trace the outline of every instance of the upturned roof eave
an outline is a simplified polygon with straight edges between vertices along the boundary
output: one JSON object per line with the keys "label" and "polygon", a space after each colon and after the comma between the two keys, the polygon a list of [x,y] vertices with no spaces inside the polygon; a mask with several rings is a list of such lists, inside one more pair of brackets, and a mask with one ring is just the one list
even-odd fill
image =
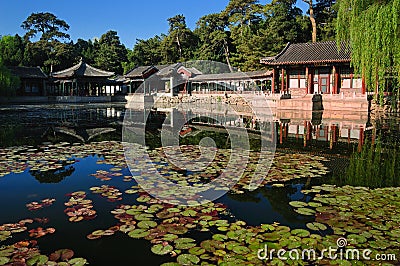
{"label": "upturned roof eave", "polygon": [[271,66],[293,65],[301,65],[316,64],[320,64],[339,63],[350,63],[351,61],[351,59],[330,60],[319,60],[301,61],[294,61],[276,62],[271,62],[265,61],[262,59],[259,61],[263,64]]}

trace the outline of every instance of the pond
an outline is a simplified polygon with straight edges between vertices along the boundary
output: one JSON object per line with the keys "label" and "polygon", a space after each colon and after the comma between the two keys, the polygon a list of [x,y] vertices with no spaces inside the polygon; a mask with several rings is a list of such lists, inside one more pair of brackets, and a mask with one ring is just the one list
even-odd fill
{"label": "pond", "polygon": [[[372,250],[371,256],[381,253],[399,256],[400,238],[399,141],[399,118],[395,116],[389,118],[372,120],[363,114],[349,119],[340,119],[321,113],[296,114],[296,119],[285,113],[274,114],[274,118],[264,121],[245,114],[233,118],[226,112],[195,116],[192,111],[166,108],[151,111],[145,129],[146,152],[160,174],[175,184],[191,185],[195,188],[212,181],[223,172],[231,155],[232,144],[226,128],[247,128],[250,152],[239,181],[226,193],[212,202],[205,202],[201,205],[177,206],[150,196],[159,193],[170,196],[181,193],[159,185],[152,188],[140,187],[136,180],[146,179],[148,161],[137,155],[134,166],[126,161],[127,146],[122,143],[127,117],[137,114],[136,110],[126,109],[124,104],[26,105],[0,106],[0,242],[0,265],[85,265],[123,265],[133,263],[148,265],[214,265],[220,263],[227,265],[282,263],[293,265],[300,263],[313,265],[317,263],[346,265],[357,261],[329,257],[281,260],[275,257],[259,258],[259,251],[265,247],[284,250],[314,248],[319,256],[323,248],[338,247],[337,240],[343,238],[349,247]],[[194,116],[179,132],[180,150],[194,161],[201,157],[201,139],[212,138],[216,146],[214,159],[201,171],[180,169],[165,157],[168,151],[162,144],[161,129],[163,123],[173,124],[176,118]],[[260,151],[260,133],[264,128],[277,142],[268,174],[256,190],[249,190],[250,176],[257,166]],[[399,263],[390,258],[384,262],[395,264]],[[244,162],[240,156],[238,165]],[[365,258],[361,263],[370,263]]]}

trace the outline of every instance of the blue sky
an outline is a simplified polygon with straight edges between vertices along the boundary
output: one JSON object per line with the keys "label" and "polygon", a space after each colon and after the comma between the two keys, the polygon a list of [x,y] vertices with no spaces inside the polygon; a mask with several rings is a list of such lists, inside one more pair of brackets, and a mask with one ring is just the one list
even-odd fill
{"label": "blue sky", "polygon": [[[120,1],[112,0],[102,1],[104,0],[67,0],[19,0],[15,1],[5,0],[0,0],[0,35],[14,35],[17,33],[22,36],[26,33],[20,26],[23,21],[33,12],[49,12],[54,14],[59,18],[65,20],[70,26],[69,33],[74,41],[79,38],[87,40],[95,37],[99,37],[109,30],[116,30],[121,40],[128,48],[132,48],[137,39],[146,39],[162,33],[167,33],[168,29],[168,18],[178,14],[183,14],[186,18],[187,23],[190,28],[194,29],[197,21],[200,17],[207,14],[219,12],[225,8],[230,0],[195,0],[191,1],[175,0],[160,0],[142,1],[132,0],[128,1],[124,0]],[[305,5],[299,1],[300,8]],[[259,1],[264,4],[266,1]]]}

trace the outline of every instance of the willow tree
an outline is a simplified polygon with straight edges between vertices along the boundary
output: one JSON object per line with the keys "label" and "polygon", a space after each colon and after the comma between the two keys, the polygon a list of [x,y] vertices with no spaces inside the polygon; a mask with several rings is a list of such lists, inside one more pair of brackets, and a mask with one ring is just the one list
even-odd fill
{"label": "willow tree", "polygon": [[385,89],[385,78],[389,75],[397,76],[400,80],[400,29],[399,25],[400,19],[400,0],[338,0],[337,38],[337,41],[349,40],[351,45],[352,57],[352,65],[357,73],[364,77],[368,91],[374,91],[378,94],[382,94]]}

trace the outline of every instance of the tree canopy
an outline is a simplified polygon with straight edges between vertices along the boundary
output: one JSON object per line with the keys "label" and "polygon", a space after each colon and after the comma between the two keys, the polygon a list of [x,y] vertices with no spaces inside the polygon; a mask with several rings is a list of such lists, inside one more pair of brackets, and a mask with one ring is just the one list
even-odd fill
{"label": "tree canopy", "polygon": [[69,34],[65,33],[69,28],[69,25],[65,21],[58,18],[53,14],[47,12],[45,13],[41,12],[39,13],[33,13],[22,23],[21,27],[26,30],[25,38],[29,39],[38,35],[36,34],[41,34],[40,39],[43,40],[48,41],[56,39],[68,39],[70,38]]}
{"label": "tree canopy", "polygon": [[[0,55],[5,65],[42,66],[46,72],[61,70],[79,62],[81,57],[86,62],[102,69],[122,74],[139,65],[159,65],[194,60],[210,60],[226,63],[231,70],[238,68],[244,71],[256,70],[265,67],[258,62],[261,57],[273,55],[281,51],[287,42],[310,42],[312,30],[310,20],[306,14],[296,6],[296,0],[274,0],[268,4],[262,4],[257,0],[230,0],[225,9],[218,13],[205,15],[197,21],[195,29],[191,29],[187,26],[185,16],[181,14],[176,15],[164,21],[168,26],[168,32],[158,34],[148,39],[138,39],[131,49],[126,48],[121,42],[116,31],[112,30],[106,32],[99,39],[87,40],[79,39],[74,42],[69,40],[69,26],[67,22],[48,12],[32,13],[20,26],[26,31],[24,39],[17,35],[13,36],[4,36],[0,38]],[[318,30],[317,34],[318,40],[332,39],[335,26],[335,14],[334,9],[329,9],[335,0],[313,0],[313,9]]]}
{"label": "tree canopy", "polygon": [[123,70],[122,63],[123,62],[127,61],[127,51],[124,45],[122,45],[116,31],[111,30],[106,33],[102,35],[98,42],[98,46],[97,53],[95,59],[95,66],[96,66],[105,70],[111,71],[115,72],[119,74],[123,74]]}
{"label": "tree canopy", "polygon": [[[349,40],[351,45],[352,57],[352,64],[357,72],[362,75],[365,79],[368,90],[376,90],[382,93],[384,89],[385,81],[386,77],[392,75],[400,78],[400,29],[399,25],[400,21],[400,0],[353,0],[351,1],[343,0],[338,1],[337,38],[338,41]],[[377,84],[381,85],[378,88]]]}

